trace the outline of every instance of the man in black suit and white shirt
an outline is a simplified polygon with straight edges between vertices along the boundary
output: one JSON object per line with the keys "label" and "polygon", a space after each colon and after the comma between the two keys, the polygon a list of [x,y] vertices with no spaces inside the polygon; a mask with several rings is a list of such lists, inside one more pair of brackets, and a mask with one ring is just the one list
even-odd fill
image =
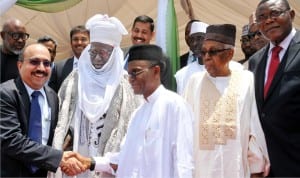
{"label": "man in black suit and white shirt", "polygon": [[[270,40],[270,43],[254,54],[249,60],[249,69],[254,72],[255,78],[255,91],[258,109],[263,130],[265,134],[271,166],[270,177],[300,177],[300,156],[299,152],[300,148],[300,62],[300,31],[293,28],[292,23],[295,17],[295,11],[291,9],[287,0],[262,0],[258,5],[256,11],[256,19],[261,33]],[[281,49],[279,53],[279,57],[270,57],[275,55],[274,49]],[[271,81],[270,76],[274,76]]]}
{"label": "man in black suit and white shirt", "polygon": [[75,26],[70,32],[71,47],[74,55],[73,57],[55,63],[55,67],[53,68],[51,77],[48,85],[57,92],[58,92],[59,89],[62,83],[69,74],[74,68],[77,68],[78,60],[82,52],[89,43],[90,42],[89,31],[84,27],[86,26],[78,25],[80,26]]}
{"label": "man in black suit and white shirt", "polygon": [[[58,115],[58,101],[57,96],[53,90],[45,85],[51,73],[51,67],[50,54],[47,48],[41,44],[33,44],[25,48],[17,63],[20,76],[16,79],[12,79],[5,82],[0,85],[0,104],[1,108],[0,113],[0,132],[1,154],[1,177],[46,177],[48,171],[55,172],[59,166],[72,168],[68,175],[73,175],[86,170],[81,163],[72,157],[76,154],[72,152],[62,152],[51,147],[53,136],[57,121]],[[33,99],[32,93],[40,93]],[[39,105],[33,110],[31,105]],[[39,113],[40,117],[35,117]],[[37,111],[33,113],[30,111]],[[34,122],[33,117],[36,119]]]}

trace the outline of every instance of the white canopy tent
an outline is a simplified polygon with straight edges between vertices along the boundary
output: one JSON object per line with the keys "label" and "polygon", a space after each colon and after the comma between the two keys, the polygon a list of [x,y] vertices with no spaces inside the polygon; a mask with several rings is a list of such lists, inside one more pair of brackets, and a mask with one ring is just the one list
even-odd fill
{"label": "white canopy tent", "polygon": [[[11,17],[15,17],[19,19],[25,24],[30,37],[27,43],[28,44],[35,42],[37,38],[46,35],[52,36],[58,43],[57,55],[56,60],[63,59],[71,55],[71,51],[69,43],[69,32],[72,27],[81,24],[85,24],[88,18],[97,13],[107,14],[110,16],[115,16],[121,20],[129,32],[131,28],[134,18],[139,15],[145,14],[156,20],[157,14],[157,0],[82,0],[80,3],[64,11],[56,13],[47,13],[31,10],[15,5],[1,16],[0,24],[2,30],[2,25],[5,20]],[[225,23],[231,23],[237,25],[236,52],[234,59],[238,60],[243,58],[243,55],[240,49],[240,42],[239,42],[242,26],[248,23],[249,16],[255,9],[259,1],[260,0],[213,0],[209,1],[205,0],[190,0],[195,14],[195,18],[210,24]],[[180,0],[174,0],[178,23],[180,54],[185,53],[188,49],[184,39],[184,30],[186,23],[189,19],[188,16],[180,5]],[[300,0],[289,0],[292,7],[296,12],[294,24],[295,28],[300,28]],[[123,38],[122,47],[131,46],[130,35]],[[155,44],[155,38],[153,42]]]}

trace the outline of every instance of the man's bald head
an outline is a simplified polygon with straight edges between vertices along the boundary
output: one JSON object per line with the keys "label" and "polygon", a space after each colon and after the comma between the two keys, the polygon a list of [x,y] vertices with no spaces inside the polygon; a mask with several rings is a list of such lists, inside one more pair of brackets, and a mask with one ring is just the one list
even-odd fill
{"label": "man's bald head", "polygon": [[3,27],[1,33],[1,37],[3,41],[3,46],[2,51],[7,54],[20,54],[26,43],[27,38],[28,40],[29,34],[27,34],[26,29],[23,23],[19,20],[15,18],[10,18],[4,22]]}

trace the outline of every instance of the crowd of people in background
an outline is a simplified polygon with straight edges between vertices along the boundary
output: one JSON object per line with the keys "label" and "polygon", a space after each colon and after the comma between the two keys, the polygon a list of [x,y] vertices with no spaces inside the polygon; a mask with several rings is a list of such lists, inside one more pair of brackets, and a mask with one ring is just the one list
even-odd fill
{"label": "crowd of people in background", "polygon": [[[132,46],[122,50],[120,46],[123,36],[129,34],[119,19],[103,14],[96,14],[88,19],[86,23],[73,27],[70,31],[70,45],[74,56],[64,60],[55,60],[58,44],[56,40],[46,34],[38,39],[35,43],[26,45],[26,41],[31,35],[20,20],[13,18],[4,21],[1,33],[2,42],[0,64],[0,115],[1,177],[47,177],[52,178],[75,177],[121,177],[169,178],[182,177],[206,178],[225,177],[235,178],[276,177],[300,177],[300,82],[300,31],[293,26],[293,21],[297,16],[287,0],[261,0],[243,27],[239,42],[245,58],[239,60],[233,59],[236,43],[236,25],[232,24],[215,24],[193,19],[186,23],[185,40],[189,50],[179,58],[180,68],[172,77],[171,66],[172,59],[165,55],[160,47],[150,43],[155,37],[155,21],[147,15],[137,16],[134,20],[130,31]],[[172,88],[170,80],[176,80],[177,88]]]}

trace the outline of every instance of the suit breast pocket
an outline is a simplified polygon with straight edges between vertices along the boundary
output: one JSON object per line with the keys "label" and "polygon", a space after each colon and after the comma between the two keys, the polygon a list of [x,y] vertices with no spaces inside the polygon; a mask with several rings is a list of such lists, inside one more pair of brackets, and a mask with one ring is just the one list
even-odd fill
{"label": "suit breast pocket", "polygon": [[[286,83],[290,83],[292,85],[299,85],[300,83],[300,71],[299,69],[295,70],[292,69],[292,70],[285,71],[283,75],[283,78],[282,82]],[[300,69],[300,66],[299,67]]]}

